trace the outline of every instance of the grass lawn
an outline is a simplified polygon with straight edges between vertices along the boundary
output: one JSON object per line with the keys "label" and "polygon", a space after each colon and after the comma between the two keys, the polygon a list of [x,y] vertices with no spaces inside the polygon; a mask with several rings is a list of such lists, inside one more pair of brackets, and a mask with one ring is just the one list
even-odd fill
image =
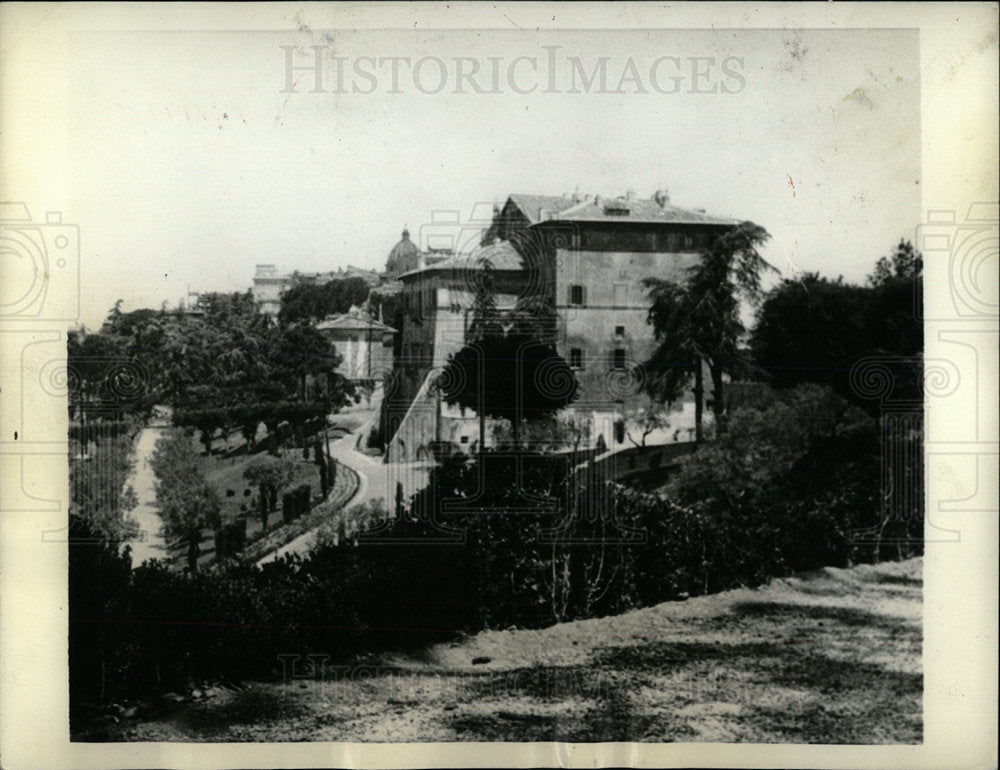
{"label": "grass lawn", "polygon": [[[258,454],[247,455],[244,451],[228,457],[229,451],[237,449],[242,442],[234,438],[226,442],[217,439],[214,443],[212,456],[201,455],[205,477],[215,490],[222,502],[221,516],[224,522],[240,515],[242,505],[250,513],[247,524],[247,542],[252,542],[263,535],[262,522],[257,503],[258,489],[242,477],[245,469]],[[301,448],[286,448],[282,455],[295,461],[297,474],[288,488],[292,489],[302,484],[310,484],[313,500],[318,498],[321,492],[318,468],[312,459],[312,451],[309,460],[303,460]],[[214,530],[205,530],[201,545],[200,567],[211,563],[215,556]],[[281,509],[281,494],[279,493],[278,508],[268,515],[268,533],[283,525]],[[186,564],[186,547],[174,544],[170,548],[172,557],[177,564]],[[203,445],[193,439],[195,446],[203,453]]]}

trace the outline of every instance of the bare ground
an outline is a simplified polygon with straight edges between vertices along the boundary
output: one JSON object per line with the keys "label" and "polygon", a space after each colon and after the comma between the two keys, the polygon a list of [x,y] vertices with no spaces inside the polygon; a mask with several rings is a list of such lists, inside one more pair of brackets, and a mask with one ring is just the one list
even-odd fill
{"label": "bare ground", "polygon": [[489,631],[408,654],[382,655],[341,668],[319,667],[313,673],[303,657],[287,682],[249,684],[241,689],[211,688],[164,702],[140,717],[122,718],[98,739],[138,741],[651,741],[780,742],[869,744],[920,743],[922,739],[922,559],[845,569],[830,568],[773,582],[756,590],[744,589],[632,611],[618,616],[564,623],[542,630]]}

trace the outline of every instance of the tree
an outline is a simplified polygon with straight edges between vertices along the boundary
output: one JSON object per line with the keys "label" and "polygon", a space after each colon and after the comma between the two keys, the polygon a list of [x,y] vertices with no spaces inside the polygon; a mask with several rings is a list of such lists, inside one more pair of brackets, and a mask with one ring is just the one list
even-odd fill
{"label": "tree", "polygon": [[284,384],[287,392],[296,392],[300,398],[305,398],[306,375],[327,374],[331,381],[331,391],[340,406],[346,398],[346,390],[347,386],[342,377],[333,374],[341,359],[330,340],[314,327],[304,323],[296,323],[282,328],[273,342],[270,358],[274,371],[273,377]]}
{"label": "tree", "polygon": [[867,278],[867,285],[874,287],[882,286],[895,280],[913,281],[921,278],[923,264],[922,255],[913,246],[911,242],[901,239],[899,243],[888,257],[883,256],[877,262],[873,271]]}
{"label": "tree", "polygon": [[483,262],[481,269],[478,273],[474,274],[478,280],[472,307],[470,326],[466,331],[466,341],[473,344],[482,342],[486,339],[503,336],[503,327],[502,318],[497,306],[495,294],[495,279],[491,263],[487,260]]}
{"label": "tree", "polygon": [[552,345],[525,334],[510,332],[485,336],[450,355],[440,380],[441,394],[449,404],[456,404],[475,411],[480,415],[481,437],[485,437],[485,417],[504,419],[510,421],[515,447],[520,447],[520,430],[522,419],[535,420],[551,415],[568,406],[577,396],[578,384],[571,368]]}
{"label": "tree", "polygon": [[149,462],[156,475],[155,487],[157,504],[168,537],[177,539],[187,546],[188,569],[191,574],[196,573],[203,529],[219,527],[221,503],[214,490],[205,479],[190,437],[184,430],[173,429],[162,435]]}
{"label": "tree", "polygon": [[656,430],[669,428],[670,422],[666,415],[660,410],[655,408],[638,407],[629,411],[625,416],[629,422],[637,427],[641,432],[641,444],[633,438],[630,430],[626,430],[625,436],[637,447],[645,447],[648,436]]}
{"label": "tree", "polygon": [[[377,319],[399,331],[403,329],[404,319],[402,298],[400,294],[383,293],[374,288],[369,295],[368,304],[370,314]],[[402,333],[393,335],[393,355],[398,360],[402,355]]]}
{"label": "tree", "polygon": [[503,337],[503,327],[494,292],[494,279],[491,265],[487,260],[478,276],[478,282],[472,308],[470,324],[465,333],[466,345],[455,354],[451,355],[439,382],[442,394],[450,404],[458,403],[464,407],[473,409],[479,415],[479,450],[484,451],[486,436],[486,424],[485,394],[480,378],[486,355],[485,346]]}
{"label": "tree", "polygon": [[866,309],[871,290],[822,277],[814,273],[807,273],[796,279],[785,279],[768,293],[759,310],[751,339],[752,356],[757,367],[764,371],[776,387],[785,388],[809,382],[829,385],[839,390],[853,361],[860,357],[868,346],[865,341]]}
{"label": "tree", "polygon": [[841,395],[875,414],[880,406],[862,397],[851,383],[850,374],[854,365],[863,358],[870,357],[891,361],[894,397],[921,400],[919,362],[923,346],[923,327],[919,313],[922,290],[922,259],[909,242],[901,241],[891,257],[880,258],[864,286],[848,284],[841,277],[834,281],[815,274],[807,274],[796,280],[786,279],[768,293],[760,307],[751,340],[752,355],[756,367],[767,372],[772,382],[781,389],[809,382],[828,385]]}
{"label": "tree", "polygon": [[510,325],[510,332],[521,334],[554,345],[557,338],[558,316],[554,307],[548,300],[540,297],[526,297],[518,300],[517,304],[507,315],[507,320]]}
{"label": "tree", "polygon": [[296,464],[287,458],[280,458],[266,455],[252,460],[244,471],[244,478],[252,483],[257,484],[260,492],[261,506],[262,528],[267,530],[268,514],[277,509],[277,501],[279,492],[293,481],[296,475]]}
{"label": "tree", "polygon": [[717,425],[721,426],[724,412],[723,376],[725,369],[746,363],[739,350],[739,342],[745,331],[739,312],[741,299],[755,305],[760,300],[762,273],[775,269],[760,256],[758,249],[770,236],[763,228],[751,222],[744,222],[719,235],[689,269],[683,283],[649,277],[644,283],[650,291],[651,305],[647,321],[653,325],[657,346],[645,366],[644,387],[651,396],[665,402],[676,400],[687,386],[692,374],[695,380],[696,434],[699,441],[702,437],[702,365],[707,366],[712,380],[714,395],[713,408]]}
{"label": "tree", "polygon": [[316,323],[331,315],[348,312],[352,306],[360,306],[368,300],[371,288],[364,279],[356,277],[334,279],[322,284],[302,279],[295,281],[289,289],[282,293],[278,319],[282,325],[300,323]]}
{"label": "tree", "polygon": [[526,305],[506,315],[498,310],[495,298],[493,269],[490,262],[485,259],[476,275],[478,282],[470,325],[466,332],[466,346],[450,356],[437,385],[446,402],[474,410],[480,418],[480,451],[485,446],[485,423],[487,416],[510,421],[515,447],[520,447],[521,420],[544,418],[566,407],[577,397],[578,385],[573,371],[556,350],[554,342],[545,331],[548,322],[543,319],[540,326],[529,322]]}

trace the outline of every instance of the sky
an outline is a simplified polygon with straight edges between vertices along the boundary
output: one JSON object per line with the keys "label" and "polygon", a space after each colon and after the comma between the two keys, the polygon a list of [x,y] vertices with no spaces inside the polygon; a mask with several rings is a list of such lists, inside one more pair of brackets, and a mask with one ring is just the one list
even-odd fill
{"label": "sky", "polygon": [[[270,263],[285,271],[327,271],[350,264],[379,271],[405,225],[425,247],[428,233],[479,229],[482,212],[512,193],[619,195],[632,188],[642,198],[666,187],[674,204],[756,222],[772,233],[764,255],[787,277],[810,270],[859,282],[901,237],[911,238],[920,216],[920,68],[915,30],[523,30],[424,30],[417,28],[378,31],[302,30],[293,32],[79,31],[72,35],[64,106],[68,117],[63,192],[64,220],[80,225],[81,321],[95,329],[118,298],[126,309],[174,305],[189,291],[242,291],[250,287],[256,263]],[[316,82],[316,55],[322,64],[321,82]]]}

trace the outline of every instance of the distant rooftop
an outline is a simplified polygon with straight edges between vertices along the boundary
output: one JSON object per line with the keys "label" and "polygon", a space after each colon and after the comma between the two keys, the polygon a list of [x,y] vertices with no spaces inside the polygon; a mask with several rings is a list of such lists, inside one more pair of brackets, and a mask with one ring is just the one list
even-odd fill
{"label": "distant rooftop", "polygon": [[518,194],[509,195],[509,200],[520,210],[532,225],[551,220],[564,221],[609,221],[654,224],[706,224],[731,226],[739,224],[740,220],[707,214],[703,209],[687,209],[673,205],[665,189],[657,192],[649,199],[638,199],[631,191],[624,196],[617,197],[591,196],[545,196]]}
{"label": "distant rooftop", "polygon": [[328,317],[315,326],[319,330],[370,330],[396,333],[396,329],[381,322],[364,313],[347,313]]}
{"label": "distant rooftop", "polygon": [[425,273],[447,271],[482,270],[488,261],[493,270],[510,271],[518,271],[523,269],[522,257],[507,240],[478,248],[470,254],[458,255],[449,258],[403,274],[398,278],[402,279]]}

